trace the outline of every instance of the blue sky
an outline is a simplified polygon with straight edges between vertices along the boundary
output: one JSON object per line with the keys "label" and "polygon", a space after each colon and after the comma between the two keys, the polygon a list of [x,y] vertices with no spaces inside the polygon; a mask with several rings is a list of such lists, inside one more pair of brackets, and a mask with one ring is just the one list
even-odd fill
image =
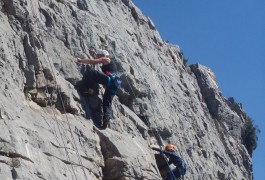
{"label": "blue sky", "polygon": [[234,97],[236,101],[242,103],[244,109],[261,131],[259,135],[258,148],[254,151],[253,164],[255,180],[264,180],[265,172],[265,140],[264,136],[265,130],[265,59],[265,0],[224,0],[220,1],[206,0],[133,0],[134,3],[142,10],[144,14],[150,17],[163,38],[173,44],[178,44],[184,53],[185,57],[189,59],[188,64],[198,63],[209,67],[214,71],[220,87],[225,97]]}

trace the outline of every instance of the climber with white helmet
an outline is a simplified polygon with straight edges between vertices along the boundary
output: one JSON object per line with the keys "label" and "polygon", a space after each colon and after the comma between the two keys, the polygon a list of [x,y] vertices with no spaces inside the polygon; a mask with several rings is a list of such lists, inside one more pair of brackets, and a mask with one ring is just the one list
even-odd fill
{"label": "climber with white helmet", "polygon": [[[169,159],[169,161],[165,164],[162,166],[170,166],[168,165],[173,164],[176,166],[175,169],[170,169],[167,173],[167,175],[166,180],[174,180],[177,178],[181,178],[185,175],[186,171],[186,164],[183,159],[179,157],[176,153],[176,149],[174,145],[170,144],[169,144],[165,146],[164,152],[162,149],[154,147],[152,147],[152,149],[161,153],[161,154],[165,154]],[[160,167],[161,169],[164,167]]]}
{"label": "climber with white helmet", "polygon": [[81,87],[79,87],[82,92],[90,95],[94,95],[99,93],[99,88],[98,84],[102,84],[105,88],[105,91],[103,97],[103,118],[101,124],[101,128],[105,129],[107,126],[112,115],[112,102],[113,98],[117,91],[121,83],[121,79],[116,75],[116,70],[115,65],[112,61],[109,56],[109,51],[100,49],[96,51],[91,49],[90,54],[96,59],[78,58],[77,57],[77,62],[87,64],[91,64],[93,65],[98,64],[102,64],[101,68],[102,72],[100,72],[96,70],[91,68],[86,70],[84,74],[82,79],[82,83]]}

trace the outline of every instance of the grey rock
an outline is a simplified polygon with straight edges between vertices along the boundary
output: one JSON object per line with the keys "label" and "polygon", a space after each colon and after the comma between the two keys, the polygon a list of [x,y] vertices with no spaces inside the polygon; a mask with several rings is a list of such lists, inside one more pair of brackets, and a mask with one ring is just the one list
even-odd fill
{"label": "grey rock", "polygon": [[26,85],[24,85],[28,88],[33,89],[31,88],[36,88],[36,77],[35,72],[34,65],[30,65],[28,70],[23,71],[25,72],[26,81]]}
{"label": "grey rock", "polygon": [[240,139],[241,135],[241,130],[244,124],[245,119],[246,117],[242,111],[242,110],[231,98],[227,100],[223,97],[221,92],[219,88],[215,77],[213,72],[208,68],[200,65],[192,65],[191,68],[198,80],[198,83],[200,87],[203,96],[205,100],[209,110],[213,118],[219,120],[224,126],[228,132],[231,132],[231,135],[235,136],[236,138]]}
{"label": "grey rock", "polygon": [[[176,145],[178,154],[187,162],[188,170],[185,179],[252,179],[252,161],[241,141],[241,130],[247,116],[241,105],[231,98],[227,99],[223,97],[213,73],[206,67],[199,65],[187,67],[183,64],[183,57],[179,47],[163,41],[153,22],[136,7],[131,0],[111,0],[107,1],[77,0],[68,1],[48,0],[37,1],[13,0],[0,1],[0,75],[0,175],[0,179],[85,179],[162,179],[155,158],[155,152],[151,150],[150,145],[165,145],[170,142]],[[78,94],[75,87],[86,67],[76,63],[76,57],[89,57],[89,47],[104,48],[109,51],[123,81],[122,87],[113,101],[113,117],[107,130],[97,129],[86,104],[87,100]]]}

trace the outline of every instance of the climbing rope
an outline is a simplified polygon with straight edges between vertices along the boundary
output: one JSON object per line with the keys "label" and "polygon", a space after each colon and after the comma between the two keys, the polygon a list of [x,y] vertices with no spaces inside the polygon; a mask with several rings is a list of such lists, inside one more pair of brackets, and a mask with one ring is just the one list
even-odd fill
{"label": "climbing rope", "polygon": [[[180,151],[178,146],[174,146],[178,149],[177,150],[181,156],[182,156],[182,155],[181,151]],[[175,142],[174,139],[172,139],[172,143],[175,144],[177,144],[176,140]],[[191,163],[191,165],[195,171],[195,167],[193,163]],[[171,117],[173,113],[174,112],[170,112],[169,117]],[[160,104],[165,104],[165,100],[163,99],[162,98],[163,103]],[[169,129],[168,125],[166,123],[167,128]],[[202,178],[200,173],[199,176],[201,178]],[[156,102],[155,98],[154,101]],[[160,110],[159,113],[161,113]],[[183,178],[184,180],[184,175]]]}
{"label": "climbing rope", "polygon": [[[67,150],[66,145],[64,141],[62,136],[62,132],[61,132],[57,121],[56,120],[57,126],[57,127],[61,136],[62,141],[64,146],[65,151],[67,160],[70,162],[71,161],[70,159],[69,152]],[[72,171],[76,180],[77,180],[77,177],[73,168],[73,165],[71,164]],[[30,0],[31,8],[32,12],[35,12],[33,10],[33,6],[31,1]],[[34,31],[30,25],[30,30],[33,35],[33,33]],[[33,14],[33,19],[32,23],[34,23],[34,19],[37,17],[34,17],[34,13]],[[36,45],[35,47],[35,43],[33,39],[33,45],[35,50]],[[45,84],[45,87],[47,91],[48,89],[47,84]],[[41,61],[40,60],[41,67],[43,70],[43,66]],[[55,115],[54,111],[53,110],[54,116],[56,119],[57,120],[56,116]],[[28,19],[28,23],[30,23],[29,21]],[[57,140],[57,137],[56,138]]]}
{"label": "climbing rope", "polygon": [[[55,77],[56,89],[58,94],[63,108],[63,113],[64,111],[67,122],[69,130],[71,135],[72,141],[74,145],[74,149],[76,150],[78,159],[80,164],[81,164],[83,170],[84,176],[85,174],[86,179],[88,179],[84,169],[84,167],[81,156],[78,149],[74,139],[73,133],[70,125],[69,119],[67,115],[67,113],[61,93],[57,84],[58,84],[57,82],[55,73],[52,67],[53,67],[51,63],[51,61],[48,54],[47,50],[45,48],[46,53],[47,53],[49,65],[52,71],[53,76]],[[61,61],[62,61],[61,57],[59,56]],[[75,116],[74,116],[76,120],[77,120]]]}
{"label": "climbing rope", "polygon": [[[158,141],[160,145],[159,147],[161,151],[163,151],[162,146],[163,148],[163,142],[161,138],[161,134],[160,136],[159,131],[156,131],[157,135],[155,133],[153,129],[154,128],[150,128],[152,133],[154,137],[158,137],[159,139],[159,141]],[[131,84],[130,83],[126,75],[125,76],[126,80],[136,101],[137,101],[137,96],[136,96]],[[167,160],[165,156],[162,153],[162,155],[170,170],[174,176],[175,178],[175,176],[169,165]],[[140,110],[143,112],[144,112],[144,107],[143,109],[142,104],[139,103]],[[148,120],[146,116],[143,116],[145,120],[145,122],[148,122]],[[113,53],[115,60],[116,58],[116,56],[114,52],[112,50],[112,55]],[[154,122],[155,126],[157,126],[157,122],[155,120]],[[150,144],[151,146],[151,143]]]}
{"label": "climbing rope", "polygon": [[[61,101],[64,112],[66,114],[67,124],[68,124],[71,136],[74,143],[74,147],[77,153],[79,162],[81,165],[83,170],[84,176],[85,174],[86,179],[88,179],[84,169],[84,166],[76,144],[74,138],[70,125],[66,110],[64,106],[64,102],[62,98],[61,93],[59,90],[58,85],[55,74],[52,67],[48,53],[47,53],[48,61],[54,77],[55,82],[55,86]],[[58,121],[55,115],[54,109],[52,108],[53,113],[56,120],[58,129],[61,135],[61,138],[64,145],[64,147],[68,161],[70,162],[71,161],[70,158],[69,153],[67,150],[66,145],[64,141],[62,136],[62,132],[60,131],[59,124],[59,119]],[[30,0],[31,7],[32,13],[33,11],[33,19],[37,18],[36,12],[33,10],[33,5],[31,1]],[[73,164],[71,163],[72,170],[76,180],[78,180],[75,172],[73,168]],[[48,82],[46,79],[46,83],[45,86],[47,93],[48,91]],[[43,69],[43,65],[41,59],[40,61],[41,69]],[[35,31],[30,26],[30,31],[33,32]],[[33,39],[33,42],[34,50],[36,46],[34,41]],[[51,100],[52,99],[48,98],[51,105],[52,105]],[[34,21],[32,21],[33,25],[35,24]],[[48,51],[46,51],[45,47],[43,47],[46,52]],[[34,13],[35,12],[35,15]]]}
{"label": "climbing rope", "polygon": [[[59,92],[58,88],[57,86],[57,90],[61,100],[63,107],[63,108],[66,114],[66,111],[64,105],[63,100],[61,96],[60,91]],[[128,82],[129,85],[136,100],[137,100],[136,97],[135,93],[134,93],[133,89],[130,84],[128,79],[127,79],[127,75],[126,78],[126,79]],[[72,132],[69,122],[68,117],[67,119],[68,125],[71,133],[72,139],[73,137]],[[129,56],[131,56],[132,57],[128,48],[126,44],[127,43],[122,42],[125,44],[125,48],[127,49],[127,52],[129,52]],[[158,137],[159,137],[162,144],[163,146],[163,141],[161,139],[161,135],[159,135],[159,131],[157,131]],[[151,130],[154,136],[156,137],[154,132],[152,128],[151,129]],[[113,24],[112,20],[110,19],[111,24],[112,22],[113,27],[116,27]],[[141,108],[143,112],[144,110],[141,105],[140,103],[140,108]],[[148,122],[146,117],[144,115],[144,117],[146,120],[146,122]],[[109,17],[105,14],[105,12],[103,11],[107,18]],[[162,115],[160,111],[159,113],[161,116],[162,118]],[[155,125],[157,125],[156,121],[154,121]],[[50,64],[50,59],[49,62]],[[51,69],[53,70],[52,67]],[[143,75],[142,77],[144,77]],[[49,57],[48,58],[49,60]]]}
{"label": "climbing rope", "polygon": [[[119,32],[116,27],[113,23],[111,18],[109,18],[107,14],[104,12],[106,11],[101,9],[105,16],[109,21],[112,28],[115,30],[118,35],[121,41],[123,42],[124,46],[125,47],[128,54],[131,58],[132,59],[133,59],[129,49],[127,45],[122,39],[119,34],[121,33],[117,33],[118,32]],[[137,99],[137,98],[129,81],[126,75],[125,76],[126,80],[132,92],[135,99],[136,101]],[[165,156],[163,155],[164,158],[167,163],[168,166],[175,179],[176,179],[174,174],[168,163],[168,162]],[[162,144],[163,146],[163,141],[161,139],[161,134],[160,136],[159,131],[157,131],[157,133],[159,137]],[[152,134],[153,132],[154,137],[156,137],[154,132],[152,128],[151,129]],[[113,50],[112,53],[113,54],[115,59],[116,59],[116,56]],[[139,103],[140,105],[140,107],[143,111],[144,109],[142,107],[140,103]],[[146,117],[144,115],[146,122],[148,122]],[[163,151],[163,150],[160,146],[160,150]],[[155,121],[154,120],[155,125],[157,125]],[[161,118],[162,116],[160,112]],[[101,5],[100,7],[102,7]],[[144,77],[143,75],[142,77]]]}
{"label": "climbing rope", "polygon": [[[121,41],[122,41],[125,48],[127,52],[131,59],[133,59],[133,57],[130,52],[132,52],[129,50],[132,50],[128,47],[127,43],[125,43],[122,39],[119,34],[120,34],[122,33],[117,33]],[[152,100],[154,100],[155,103],[152,104],[155,104],[157,111],[162,118],[163,116],[160,110],[157,106],[157,103],[153,94],[154,93],[149,92],[149,96],[150,96]],[[102,11],[108,19],[112,27],[113,28],[117,31],[115,32],[119,32],[116,27],[116,26],[113,25],[112,19],[107,16],[104,10],[102,10]],[[140,68],[137,69],[141,71],[138,71],[142,77],[145,77],[143,72],[142,72]],[[136,68],[138,66],[135,61],[131,61],[135,64]],[[178,147],[179,146],[176,146],[178,150],[181,156],[181,152]],[[130,84],[127,78],[127,76],[124,77],[126,77],[126,82],[127,80],[128,84]],[[145,78],[144,79],[146,84],[148,84]],[[161,137],[160,135],[159,137],[161,142],[162,142]],[[130,85],[130,88],[132,91],[133,92],[133,90]],[[168,129],[170,129],[167,124],[166,125]],[[134,93],[133,93],[134,97],[136,97]],[[156,132],[159,134],[159,131]],[[164,102],[165,102],[164,98],[163,101]],[[170,116],[172,116],[171,114],[170,112]],[[154,135],[153,131],[152,132]],[[102,7],[101,5],[100,7]],[[155,124],[156,126],[156,123]]]}

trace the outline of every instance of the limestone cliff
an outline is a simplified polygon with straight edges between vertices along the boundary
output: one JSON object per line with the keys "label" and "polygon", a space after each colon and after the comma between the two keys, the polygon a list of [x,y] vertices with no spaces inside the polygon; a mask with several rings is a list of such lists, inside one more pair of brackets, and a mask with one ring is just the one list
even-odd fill
{"label": "limestone cliff", "polygon": [[[170,142],[176,145],[178,153],[184,158],[188,166],[186,179],[228,179],[243,180],[252,179],[252,160],[241,141],[241,133],[246,117],[241,105],[223,97],[212,71],[201,65],[185,66],[179,47],[163,41],[151,20],[147,17],[129,0],[0,0],[0,100],[0,179],[35,179],[56,180],[61,179],[161,179],[154,153],[149,145],[165,145]],[[108,129],[98,130],[91,119],[85,99],[81,97],[74,87],[81,78],[84,67],[76,62],[76,57],[90,57],[89,50],[90,46],[108,49],[123,81],[122,87],[113,104],[113,118]]]}

